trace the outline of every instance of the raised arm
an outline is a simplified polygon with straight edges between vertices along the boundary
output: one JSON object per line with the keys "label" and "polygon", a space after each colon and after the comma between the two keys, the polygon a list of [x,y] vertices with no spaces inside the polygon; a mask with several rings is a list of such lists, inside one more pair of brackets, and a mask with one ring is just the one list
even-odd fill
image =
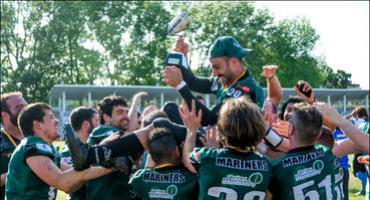
{"label": "raised arm", "polygon": [[182,119],[184,123],[187,128],[187,133],[183,149],[183,162],[184,166],[188,168],[191,172],[196,173],[195,169],[192,165],[189,160],[189,156],[195,147],[196,135],[198,128],[199,130],[200,124],[200,120],[202,116],[202,112],[200,109],[197,114],[196,112],[195,105],[195,101],[192,101],[191,111],[186,103],[185,104],[184,100],[179,108],[179,112]]}
{"label": "raised arm", "polygon": [[129,127],[127,131],[128,133],[136,130],[137,129],[138,119],[137,115],[138,113],[138,109],[140,105],[142,96],[146,96],[149,94],[146,92],[139,92],[135,94],[133,98],[129,112]]}
{"label": "raised arm", "polygon": [[369,142],[370,138],[369,135],[359,130],[351,123],[347,120],[342,117],[333,107],[328,105],[328,104],[321,102],[317,102],[313,104],[321,113],[323,117],[324,121],[328,121],[329,122],[337,127],[340,127],[350,140],[356,145],[358,149],[365,152],[369,152]]}
{"label": "raised arm", "polygon": [[261,74],[266,80],[267,82],[267,86],[268,98],[273,104],[277,106],[279,103],[282,97],[282,91],[281,86],[279,80],[275,74],[278,67],[275,65],[265,65],[267,66],[263,66],[263,70]]}

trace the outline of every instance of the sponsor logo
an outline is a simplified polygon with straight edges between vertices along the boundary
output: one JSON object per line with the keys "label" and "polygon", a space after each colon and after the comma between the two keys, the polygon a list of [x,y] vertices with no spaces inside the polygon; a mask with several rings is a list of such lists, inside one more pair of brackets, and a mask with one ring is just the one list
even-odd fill
{"label": "sponsor logo", "polygon": [[310,177],[315,176],[321,173],[321,172],[324,167],[324,165],[323,161],[319,160],[318,160],[313,163],[313,167],[306,168],[297,171],[297,174],[295,174],[295,180],[298,181],[303,180]]}
{"label": "sponsor logo", "polygon": [[174,198],[178,191],[177,187],[175,185],[171,185],[167,187],[166,190],[156,189],[151,189],[149,193],[149,197],[152,198],[170,199],[174,199]]}
{"label": "sponsor logo", "polygon": [[228,175],[222,179],[222,184],[229,185],[234,185],[250,187],[254,187],[259,184],[263,181],[263,176],[262,174],[257,172],[252,174],[248,177],[246,177],[235,175]]}

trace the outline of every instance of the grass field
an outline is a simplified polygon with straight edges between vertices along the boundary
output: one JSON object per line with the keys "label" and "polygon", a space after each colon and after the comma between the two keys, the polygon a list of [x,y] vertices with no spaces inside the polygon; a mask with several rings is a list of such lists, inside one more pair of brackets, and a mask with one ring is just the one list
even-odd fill
{"label": "grass field", "polygon": [[[352,168],[350,168],[349,189],[349,199],[352,200],[363,200],[366,198],[363,196],[355,196],[355,193],[359,191],[361,187],[361,185],[360,180],[353,176],[352,172]],[[58,190],[57,198],[55,199],[60,200],[65,200],[66,198],[66,194],[63,192]],[[59,148],[61,151],[64,144],[64,142],[55,142],[54,144],[55,146],[59,146]],[[353,155],[349,156],[349,160],[351,163]]]}

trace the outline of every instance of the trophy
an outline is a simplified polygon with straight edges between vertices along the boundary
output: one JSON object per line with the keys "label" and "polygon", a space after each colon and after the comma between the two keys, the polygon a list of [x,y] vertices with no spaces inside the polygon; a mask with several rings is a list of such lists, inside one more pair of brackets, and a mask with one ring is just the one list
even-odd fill
{"label": "trophy", "polygon": [[[167,29],[168,35],[173,36],[178,36],[182,37],[184,35],[177,34],[184,30],[189,22],[188,16],[186,12],[181,12],[181,13],[171,20],[168,24]],[[165,64],[168,66],[169,65],[173,65],[179,67],[189,68],[187,62],[186,58],[184,54],[180,52],[173,51],[168,54],[166,60]]]}

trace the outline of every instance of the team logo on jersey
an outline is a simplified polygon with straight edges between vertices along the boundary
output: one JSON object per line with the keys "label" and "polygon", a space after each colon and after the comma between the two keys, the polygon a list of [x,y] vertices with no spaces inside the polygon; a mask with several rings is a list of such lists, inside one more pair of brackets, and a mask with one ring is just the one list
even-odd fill
{"label": "team logo on jersey", "polygon": [[149,197],[152,198],[169,199],[174,199],[175,195],[178,193],[178,189],[177,186],[173,185],[171,185],[167,187],[166,190],[156,189],[154,189],[154,188],[149,191]]}
{"label": "team logo on jersey", "polygon": [[316,160],[313,164],[313,166],[311,167],[302,169],[297,171],[297,174],[295,174],[295,180],[298,181],[314,176],[315,176],[321,173],[322,169],[324,168],[324,164],[323,161],[319,160]]}
{"label": "team logo on jersey", "polygon": [[236,185],[241,186],[254,187],[259,184],[263,181],[263,176],[261,173],[257,172],[258,173],[253,173],[248,177],[241,176],[235,175],[228,175],[222,179],[222,184],[229,185]]}
{"label": "team logo on jersey", "polygon": [[49,145],[37,143],[36,146],[36,148],[42,151],[48,152],[52,153],[52,149]]}

